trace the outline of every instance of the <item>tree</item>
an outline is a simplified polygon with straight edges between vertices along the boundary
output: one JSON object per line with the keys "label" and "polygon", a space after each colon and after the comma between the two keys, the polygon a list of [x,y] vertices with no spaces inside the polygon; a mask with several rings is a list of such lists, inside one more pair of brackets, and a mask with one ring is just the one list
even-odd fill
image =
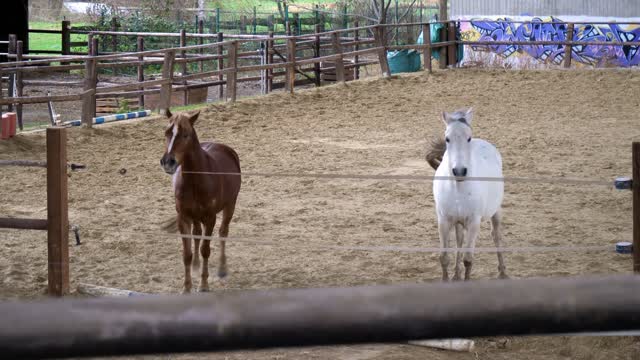
{"label": "tree", "polygon": [[48,8],[50,9],[50,13],[52,17],[56,20],[60,20],[60,16],[63,8],[63,0],[48,0]]}

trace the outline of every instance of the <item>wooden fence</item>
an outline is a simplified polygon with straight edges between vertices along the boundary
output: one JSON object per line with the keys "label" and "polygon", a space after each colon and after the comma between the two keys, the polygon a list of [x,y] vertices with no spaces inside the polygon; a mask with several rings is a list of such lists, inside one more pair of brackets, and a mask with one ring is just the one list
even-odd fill
{"label": "wooden fence", "polygon": [[[386,55],[388,50],[415,49],[423,52],[426,70],[431,71],[431,56],[433,51],[440,51],[440,68],[455,64],[457,47],[463,45],[554,45],[565,46],[565,54],[570,55],[573,46],[597,45],[618,46],[636,46],[638,42],[534,41],[459,41],[455,40],[456,24],[450,20],[440,31],[440,42],[431,43],[430,23],[417,23],[377,25],[323,32],[298,36],[204,34],[142,33],[102,32],[89,33],[90,56],[62,56],[42,58],[36,55],[24,56],[20,41],[11,40],[9,46],[16,51],[8,56],[16,61],[0,64],[0,75],[14,76],[16,91],[0,101],[0,105],[17,106],[18,124],[22,130],[22,104],[64,101],[82,101],[82,123],[90,127],[96,114],[96,99],[119,97],[137,97],[144,106],[144,95],[159,94],[158,109],[163,111],[171,106],[171,97],[173,92],[194,89],[218,86],[220,95],[231,101],[236,101],[238,82],[260,81],[264,94],[281,86],[291,93],[297,85],[312,83],[319,85],[322,74],[332,73],[337,82],[347,81],[346,71],[354,69],[357,79],[359,67],[378,62],[383,77],[388,77],[390,73]],[[123,36],[137,36],[137,52],[98,54],[98,35]],[[425,44],[420,45],[389,45],[386,35],[397,27],[420,27],[424,33]],[[136,83],[99,86],[98,78],[100,69],[110,69],[114,72],[125,67],[137,69]],[[56,86],[78,85],[83,90],[77,94],[27,97],[23,96],[25,85]],[[25,73],[48,73],[70,71],[84,71],[83,82],[23,80]],[[144,50],[144,39],[150,36],[178,37],[181,43],[176,47],[152,50]],[[145,79],[144,67],[151,65],[163,66],[159,78]],[[199,45],[185,45],[188,37],[199,38]],[[571,56],[564,56],[564,67],[571,67]],[[204,65],[216,62],[217,66],[214,70],[207,70]],[[284,77],[284,82],[274,84],[274,78]],[[569,34],[574,30],[573,23],[568,23]],[[190,64],[198,69],[191,74]],[[374,37],[361,37],[365,33]],[[334,65],[324,67],[329,61]],[[254,47],[246,51],[242,47]],[[208,39],[215,42],[204,43]]]}
{"label": "wooden fence", "polygon": [[[16,161],[4,160],[0,161],[1,166],[45,167],[47,171],[47,219],[0,218],[0,228],[31,230],[47,230],[48,248],[48,294],[55,296],[62,296],[69,293],[69,233],[67,175],[67,129],[60,127],[49,127],[46,134],[47,154],[47,162],[35,161]],[[71,167],[76,168],[77,164]]]}

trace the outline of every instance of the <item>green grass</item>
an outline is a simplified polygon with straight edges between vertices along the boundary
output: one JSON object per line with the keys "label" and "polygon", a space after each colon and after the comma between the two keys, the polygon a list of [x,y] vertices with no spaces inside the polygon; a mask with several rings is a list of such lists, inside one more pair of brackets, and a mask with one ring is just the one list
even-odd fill
{"label": "green grass", "polygon": [[[38,52],[33,50],[40,50],[61,51],[61,34],[51,34],[29,33],[29,49],[33,54]],[[57,22],[29,22],[29,29],[52,30],[60,30],[61,24]],[[87,42],[87,36],[79,34],[71,34],[71,42]],[[87,24],[77,23],[74,26],[82,26]],[[78,48],[73,48],[72,51],[76,51],[81,50]],[[86,47],[82,50],[86,51]]]}

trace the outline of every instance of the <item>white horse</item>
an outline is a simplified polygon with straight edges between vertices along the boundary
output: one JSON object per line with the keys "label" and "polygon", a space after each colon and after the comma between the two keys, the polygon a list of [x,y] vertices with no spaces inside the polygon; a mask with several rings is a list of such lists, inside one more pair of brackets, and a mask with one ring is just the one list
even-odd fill
{"label": "white horse", "polygon": [[[481,222],[491,218],[493,240],[497,248],[501,248],[501,207],[504,191],[504,183],[500,181],[480,181],[466,178],[473,177],[502,177],[502,158],[497,148],[485,140],[472,138],[471,122],[473,113],[471,109],[442,114],[446,127],[444,142],[440,141],[433,144],[427,155],[427,160],[436,171],[436,177],[456,177],[456,180],[436,180],[433,184],[433,190],[436,207],[441,248],[449,248],[450,232],[455,229],[458,249],[467,248],[464,254],[465,280],[469,280],[472,267],[473,251],[479,233]],[[448,281],[449,254],[444,250],[440,256],[443,281]],[[497,250],[499,278],[503,279],[508,278],[505,267],[502,253]],[[456,259],[454,280],[461,280],[461,254],[456,251]]]}

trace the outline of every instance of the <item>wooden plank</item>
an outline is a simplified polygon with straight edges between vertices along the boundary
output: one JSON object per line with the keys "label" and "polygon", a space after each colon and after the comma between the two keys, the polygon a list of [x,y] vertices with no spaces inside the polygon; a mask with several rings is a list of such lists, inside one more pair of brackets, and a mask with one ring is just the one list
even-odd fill
{"label": "wooden plank", "polygon": [[232,102],[232,103],[236,101],[237,91],[237,54],[239,45],[238,41],[233,41],[230,46],[228,51],[229,57],[229,67],[233,70],[227,74],[227,91],[228,101]]}
{"label": "wooden plank", "polygon": [[336,81],[345,83],[345,74],[343,58],[342,52],[343,53],[339,38],[338,39],[338,34],[332,34],[332,41],[334,53],[339,56],[338,57],[335,62],[336,74]]}
{"label": "wooden plank", "polygon": [[633,270],[636,274],[640,273],[640,142],[633,142],[632,147],[632,178],[633,200]]}
{"label": "wooden plank", "polygon": [[62,127],[49,127],[46,132],[47,150],[47,189],[48,253],[48,294],[55,296],[63,296],[69,292],[69,244],[68,205],[67,170],[67,138],[66,129]]}
{"label": "wooden plank", "polygon": [[[572,55],[572,47],[570,44],[566,45],[565,44],[564,61],[564,68],[569,68],[571,67]],[[569,41],[573,41],[574,28],[574,24],[569,22],[567,30],[567,40]]]}
{"label": "wooden plank", "polygon": [[65,95],[44,96],[26,97],[15,97],[0,99],[0,105],[7,105],[12,103],[16,104],[18,103],[25,104],[46,103],[50,101],[56,102],[75,101],[81,100],[86,93],[93,91],[91,90],[79,94]]}
{"label": "wooden plank", "polygon": [[[170,81],[169,83],[163,84],[161,90],[159,104],[159,111],[162,115],[166,114],[168,109],[170,108],[171,100],[172,85]],[[173,79],[175,54],[175,51],[170,51],[165,54],[165,57],[162,69],[162,79]]]}
{"label": "wooden plank", "polygon": [[296,42],[295,38],[288,38],[287,41],[287,63],[289,64],[286,68],[285,89],[293,95],[295,84],[295,69],[296,63],[295,65],[296,57]]}
{"label": "wooden plank", "polygon": [[96,297],[125,297],[146,295],[148,294],[132,291],[119,289],[88,284],[80,283],[77,287],[77,291],[79,294],[91,296]]}
{"label": "wooden plank", "polygon": [[48,223],[46,219],[37,219],[15,218],[5,218],[1,217],[0,220],[0,228],[9,229],[32,230],[48,230]]}

